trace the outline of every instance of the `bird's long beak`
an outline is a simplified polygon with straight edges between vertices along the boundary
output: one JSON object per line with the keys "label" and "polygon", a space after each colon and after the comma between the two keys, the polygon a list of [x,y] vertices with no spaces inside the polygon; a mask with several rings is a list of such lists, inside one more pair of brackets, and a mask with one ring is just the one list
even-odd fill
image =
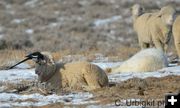
{"label": "bird's long beak", "polygon": [[30,58],[29,57],[25,59],[12,66],[9,68],[7,69],[11,69],[20,64],[26,61],[32,59]]}
{"label": "bird's long beak", "polygon": [[25,57],[27,58],[23,60],[14,65],[7,69],[11,69],[20,64],[26,61],[31,59],[35,61],[36,62],[39,60],[43,60],[44,58],[44,56],[39,52],[35,52],[30,54],[26,56]]}

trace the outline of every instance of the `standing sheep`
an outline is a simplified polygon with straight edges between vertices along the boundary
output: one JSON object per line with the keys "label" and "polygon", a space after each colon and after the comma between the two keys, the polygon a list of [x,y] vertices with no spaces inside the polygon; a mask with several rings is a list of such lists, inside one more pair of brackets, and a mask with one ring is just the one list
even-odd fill
{"label": "standing sheep", "polygon": [[167,48],[171,38],[172,30],[172,26],[175,19],[176,10],[171,6],[166,6],[162,8],[161,8],[160,12],[156,14],[153,15],[148,21],[148,27],[149,25],[148,30],[149,30],[152,37],[152,42],[154,42],[150,44],[154,44],[156,48],[160,49],[166,52],[167,52]]}
{"label": "standing sheep", "polygon": [[138,4],[134,4],[136,5],[133,5],[132,9],[133,25],[134,31],[137,33],[139,44],[142,50],[143,49],[148,48],[150,47],[150,43],[152,43],[152,39],[149,30],[148,32],[148,28],[147,23],[150,17],[151,17],[153,13],[144,13],[143,10],[144,10],[143,7],[142,7]]}
{"label": "standing sheep", "polygon": [[180,16],[177,16],[177,17],[174,22],[173,26],[173,30],[171,31],[173,31],[174,41],[177,52],[179,59],[180,57]]}
{"label": "standing sheep", "polygon": [[38,80],[42,82],[46,82],[51,84],[52,86],[53,87],[58,89],[62,88],[66,88],[66,87],[77,90],[91,90],[103,87],[108,85],[108,78],[105,72],[99,67],[93,64],[91,64],[87,62],[78,62],[63,64],[59,63],[55,63],[51,54],[47,53],[43,52],[45,53],[40,53],[33,56],[37,56],[35,72],[38,76]]}
{"label": "standing sheep", "polygon": [[[138,8],[142,8],[139,6],[134,6],[132,7],[133,21],[134,19],[133,23],[134,29],[138,36],[139,43],[141,47],[141,49],[148,48],[152,46],[154,46],[157,48],[162,50],[166,52],[167,48],[171,35],[171,29],[173,22],[175,18],[175,16],[174,18],[176,12],[174,8],[171,6],[166,6],[162,8],[161,9],[159,12],[149,13],[143,13],[142,9],[135,9]],[[140,11],[135,11],[135,10],[139,10]],[[136,12],[138,13],[135,13]]]}
{"label": "standing sheep", "polygon": [[142,50],[136,54],[126,61],[124,62],[119,66],[115,67],[111,69],[111,72],[115,73],[120,72],[148,72],[155,71],[157,70],[168,66],[168,63],[167,58],[161,50],[154,48],[148,48],[150,49],[146,49]]}

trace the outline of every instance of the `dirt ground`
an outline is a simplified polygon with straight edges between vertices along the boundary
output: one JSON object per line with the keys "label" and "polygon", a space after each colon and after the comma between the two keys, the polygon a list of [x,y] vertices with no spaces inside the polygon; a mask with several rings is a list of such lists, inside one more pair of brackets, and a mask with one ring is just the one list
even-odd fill
{"label": "dirt ground", "polygon": [[[98,102],[93,104],[94,105],[106,105],[111,104],[115,105],[115,101],[119,101],[131,99],[140,99],[146,101],[154,100],[155,102],[160,101],[162,101],[163,102],[165,98],[165,94],[170,93],[180,93],[180,84],[179,86],[180,80],[180,76],[170,75],[172,76],[160,77],[162,78],[149,77],[144,79],[136,78],[132,78],[125,81],[120,82],[116,83],[112,83],[107,87],[100,89],[95,90],[89,92],[92,93],[94,95],[93,98],[92,98],[88,100],[96,101]],[[39,92],[38,89],[39,88],[31,88],[31,91],[30,91],[25,87],[23,87],[19,85],[18,87],[19,92],[16,93],[24,94],[37,93],[37,91],[42,94],[45,95],[49,95],[47,94],[43,94],[43,92]],[[62,103],[54,103],[56,104],[45,105],[47,106],[43,106],[40,108],[51,108],[64,107],[64,104]],[[76,105],[72,106],[66,105],[68,107],[82,107],[82,108],[92,104],[86,104],[82,105]],[[11,85],[8,86],[7,92],[11,91],[13,90],[15,86]],[[26,100],[29,101],[36,101],[34,100]],[[65,93],[64,91],[61,93]],[[123,104],[121,105],[125,105],[127,104]],[[68,93],[68,91],[65,92]],[[36,107],[31,107],[34,108]]]}
{"label": "dirt ground", "polygon": [[[159,100],[163,101],[165,98],[165,94],[168,93],[176,93],[180,92],[180,84],[179,86],[180,80],[180,76],[168,76],[160,78],[150,77],[145,79],[135,78],[130,79],[117,84],[112,84],[111,87],[104,88],[99,90],[92,91],[93,95],[94,93],[94,98],[90,99],[93,100],[99,101],[96,105],[100,104],[102,105],[111,104],[115,104],[115,101],[120,100],[133,99],[152,100]],[[63,107],[63,104],[61,103],[56,103],[56,104],[44,106],[40,108],[50,108],[48,107],[54,108],[59,107]],[[76,106],[79,107],[86,107],[86,105],[79,105],[81,106]]]}

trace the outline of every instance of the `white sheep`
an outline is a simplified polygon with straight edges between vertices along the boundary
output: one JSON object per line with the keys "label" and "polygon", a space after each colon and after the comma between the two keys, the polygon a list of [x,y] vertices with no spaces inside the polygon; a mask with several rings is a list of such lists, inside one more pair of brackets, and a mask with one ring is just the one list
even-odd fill
{"label": "white sheep", "polygon": [[155,71],[162,68],[167,67],[168,65],[167,57],[164,55],[163,51],[155,48],[150,48],[142,50],[133,56],[129,59],[124,62],[119,66],[112,68],[111,67],[111,71],[112,73],[121,72],[148,72]]}

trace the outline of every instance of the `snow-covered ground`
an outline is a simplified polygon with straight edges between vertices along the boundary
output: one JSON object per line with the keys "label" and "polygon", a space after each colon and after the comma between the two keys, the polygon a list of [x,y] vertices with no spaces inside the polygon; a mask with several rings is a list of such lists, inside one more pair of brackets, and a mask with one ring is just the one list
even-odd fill
{"label": "snow-covered ground", "polygon": [[[11,93],[7,93],[3,92],[4,86],[1,86],[0,89],[0,107],[4,107],[21,106],[32,106],[32,105],[36,106],[40,106],[58,102],[60,102],[67,105],[68,104],[74,104],[74,105],[78,104],[97,103],[94,101],[89,100],[93,97],[93,96],[94,95],[88,92],[82,92],[72,93],[61,95],[52,94],[52,95],[45,96],[37,93],[33,94],[26,95]],[[109,81],[114,82],[118,82],[122,81],[135,77],[144,78],[153,76],[154,77],[161,77],[169,75],[180,75],[180,66],[174,66],[166,68],[165,68],[155,72],[151,72],[137,73],[133,72],[125,73],[110,74],[108,75],[109,79]],[[23,80],[27,80],[32,81],[37,80],[37,76],[34,72],[34,69],[12,69],[10,70],[0,70],[0,82],[3,82],[16,83],[19,81]],[[113,63],[108,62],[106,63],[93,63],[104,69],[116,66],[122,63],[123,62],[119,62]],[[30,101],[30,99],[32,100],[36,100],[34,101]],[[18,102],[18,100],[21,100],[21,102]],[[95,107],[93,104],[92,107]],[[29,102],[28,100],[29,98]]]}
{"label": "snow-covered ground", "polygon": [[[60,102],[66,104],[66,105],[71,104],[75,105],[78,104],[96,103],[93,101],[89,101],[87,100],[93,97],[93,95],[88,92],[80,92],[78,93],[72,93],[65,95],[56,95],[56,94],[45,96],[37,93],[28,95],[20,95],[12,93],[0,93],[0,107],[4,107],[21,106],[41,106],[54,103]],[[36,101],[38,102],[34,102],[30,100],[29,101],[26,99],[32,99]],[[18,102],[18,100],[21,100],[21,102]]]}
{"label": "snow-covered ground", "polygon": [[113,17],[105,19],[98,19],[95,21],[94,21],[93,25],[97,27],[98,26],[104,25],[110,23],[114,21],[120,20],[122,17],[123,16],[113,16]]}

